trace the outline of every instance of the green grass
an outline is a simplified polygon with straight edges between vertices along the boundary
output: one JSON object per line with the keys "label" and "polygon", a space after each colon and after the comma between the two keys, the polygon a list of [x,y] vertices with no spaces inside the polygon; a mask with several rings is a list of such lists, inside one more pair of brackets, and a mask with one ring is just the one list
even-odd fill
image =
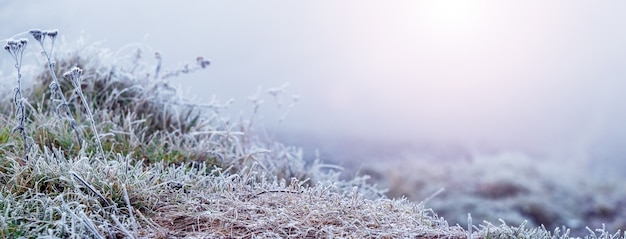
{"label": "green grass", "polygon": [[[261,140],[250,131],[250,121],[226,122],[215,107],[190,104],[162,79],[156,76],[170,77],[206,68],[209,63],[203,60],[192,66],[160,73],[139,54],[132,53],[127,56],[112,56],[99,45],[84,45],[76,43],[55,48],[53,75],[61,75],[74,67],[82,68],[83,78],[78,92],[69,81],[60,80],[59,84],[68,102],[69,113],[76,121],[77,131],[73,130],[68,120],[55,112],[59,103],[47,88],[53,81],[47,66],[32,66],[33,85],[23,88],[26,116],[23,132],[33,139],[34,146],[22,153],[28,142],[12,129],[16,123],[15,107],[22,107],[9,98],[0,102],[0,223],[0,238],[243,238],[468,238],[466,226],[451,225],[422,203],[383,197],[383,190],[367,183],[365,177],[340,180],[337,166],[305,161],[300,148]],[[504,222],[500,225],[485,223],[475,225],[471,238],[568,238],[568,234],[539,227],[532,228],[508,226]],[[590,238],[623,238],[622,234],[608,234],[605,230],[589,233]],[[104,157],[99,156],[99,141],[104,151]],[[83,98],[90,107],[84,107]]]}

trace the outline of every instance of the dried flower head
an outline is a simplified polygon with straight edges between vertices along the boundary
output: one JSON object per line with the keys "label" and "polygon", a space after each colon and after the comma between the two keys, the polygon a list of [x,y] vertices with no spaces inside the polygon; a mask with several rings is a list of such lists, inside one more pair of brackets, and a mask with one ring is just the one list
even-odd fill
{"label": "dried flower head", "polygon": [[18,51],[24,47],[27,42],[27,40],[25,39],[22,39],[18,40],[8,40],[4,48],[10,51]]}
{"label": "dried flower head", "polygon": [[38,41],[42,43],[45,37],[45,34],[39,29],[33,29],[28,32]]}
{"label": "dried flower head", "polygon": [[206,66],[210,65],[210,61],[209,60],[205,60],[202,56],[198,56],[196,60],[197,60],[197,64],[202,68],[206,68]]}
{"label": "dried flower head", "polygon": [[43,33],[52,38],[55,38],[57,36],[58,32],[58,30],[56,29],[52,30],[48,30]]}
{"label": "dried flower head", "polygon": [[4,48],[7,52],[8,51],[15,60],[21,62],[21,57],[26,46],[29,40],[25,39],[21,39],[19,40],[8,40]]}
{"label": "dried flower head", "polygon": [[73,68],[63,74],[63,77],[69,80],[76,80],[80,79],[80,78],[82,74],[82,70],[78,67],[73,67]]}

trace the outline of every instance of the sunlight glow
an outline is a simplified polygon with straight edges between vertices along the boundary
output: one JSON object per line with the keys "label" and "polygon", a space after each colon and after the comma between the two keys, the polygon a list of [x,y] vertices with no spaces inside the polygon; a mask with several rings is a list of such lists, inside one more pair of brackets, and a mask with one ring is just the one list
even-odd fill
{"label": "sunlight glow", "polygon": [[455,0],[438,0],[436,1],[425,1],[416,6],[417,10],[419,21],[424,23],[429,28],[448,34],[459,35],[473,31],[478,24],[480,16],[480,5],[473,1]]}

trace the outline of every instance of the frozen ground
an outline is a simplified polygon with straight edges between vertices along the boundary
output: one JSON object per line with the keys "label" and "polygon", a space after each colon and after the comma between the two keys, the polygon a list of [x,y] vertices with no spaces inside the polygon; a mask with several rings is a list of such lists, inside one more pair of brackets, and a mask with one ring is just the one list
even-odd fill
{"label": "frozen ground", "polygon": [[621,163],[606,158],[600,163],[592,161],[558,160],[548,158],[540,153],[493,149],[471,150],[457,144],[435,143],[383,142],[345,137],[329,137],[291,134],[283,139],[302,146],[310,153],[304,157],[315,158],[315,149],[319,149],[319,157],[345,167],[346,176],[358,174],[371,176],[369,182],[388,189],[386,196],[393,198],[406,197],[410,200],[418,202],[428,199],[426,204],[451,224],[465,225],[467,218],[467,213],[471,213],[475,220],[495,223],[502,219],[511,225],[517,225],[527,220],[530,226],[544,226],[549,229],[564,226],[570,227],[575,235],[583,235],[587,233],[586,226],[593,228],[601,227],[603,223],[612,231],[626,228],[626,180],[616,173],[622,171]]}

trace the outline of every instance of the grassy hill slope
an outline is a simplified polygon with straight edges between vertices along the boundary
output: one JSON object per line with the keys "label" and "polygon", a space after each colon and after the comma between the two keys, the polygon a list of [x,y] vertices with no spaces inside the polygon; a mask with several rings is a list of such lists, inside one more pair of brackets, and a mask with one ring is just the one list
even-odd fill
{"label": "grassy hill slope", "polygon": [[[548,231],[542,228],[475,223],[468,216],[468,224],[462,226],[450,225],[422,203],[384,197],[381,190],[366,182],[366,176],[343,181],[339,177],[339,167],[316,161],[308,163],[303,160],[301,149],[276,142],[267,142],[254,135],[252,120],[233,120],[221,113],[225,104],[216,101],[205,105],[192,104],[184,99],[167,83],[167,78],[182,75],[210,67],[208,61],[200,58],[178,69],[167,70],[161,65],[160,54],[154,60],[143,57],[154,54],[140,47],[125,55],[114,55],[96,44],[74,43],[59,47],[53,45],[57,31],[31,31],[22,35],[24,40],[5,40],[6,59],[16,62],[14,74],[3,76],[0,109],[0,238],[523,238],[568,238],[567,230]],[[623,238],[621,233],[611,234],[603,230],[589,232],[591,238]],[[45,64],[22,65],[22,57],[37,57]],[[30,47],[45,54],[23,54]]]}

